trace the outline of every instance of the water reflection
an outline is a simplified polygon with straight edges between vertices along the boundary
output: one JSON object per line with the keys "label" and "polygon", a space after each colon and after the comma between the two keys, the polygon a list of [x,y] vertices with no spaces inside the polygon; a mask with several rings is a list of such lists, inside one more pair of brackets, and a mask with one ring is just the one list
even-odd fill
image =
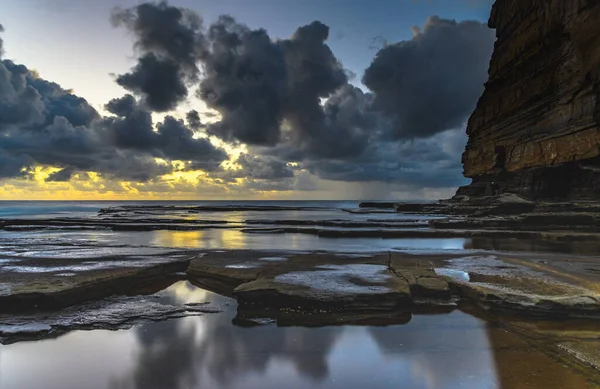
{"label": "water reflection", "polygon": [[247,234],[235,229],[210,229],[199,231],[169,231],[165,230],[135,233],[138,235],[145,234],[147,240],[146,244],[159,247],[188,248],[217,249],[245,249],[298,250],[354,251],[367,252],[393,249],[406,250],[461,250],[470,243],[467,238],[413,239],[350,238],[325,238],[312,235],[291,233],[281,234]]}
{"label": "water reflection", "polygon": [[297,250],[323,250],[330,251],[363,252],[381,251],[390,249],[416,252],[478,250],[516,252],[540,252],[571,253],[585,255],[597,254],[600,250],[600,242],[557,242],[538,240],[516,239],[466,238],[421,238],[417,239],[409,238],[392,239],[372,238],[326,238],[312,235],[292,233],[280,234],[248,234],[235,229],[211,229],[200,231],[158,231],[120,234],[124,243],[133,241],[141,245],[149,245],[160,247],[214,249],[248,249]]}
{"label": "water reflection", "polygon": [[0,346],[0,388],[38,389],[42,388],[181,389],[232,388],[303,388],[317,386],[324,388],[391,388],[406,387],[420,389],[554,387],[545,377],[550,377],[565,387],[586,387],[584,379],[529,347],[516,338],[508,338],[503,330],[491,328],[477,318],[458,311],[445,315],[415,315],[407,325],[383,327],[353,327],[349,326],[309,328],[267,326],[248,328],[232,326],[231,321],[236,313],[231,300],[196,288],[184,281],[171,286],[161,298],[185,302],[210,300],[226,308],[225,313],[145,324],[126,331],[106,331],[74,332],[57,339]]}
{"label": "water reflection", "polygon": [[198,248],[203,248],[204,246],[203,238],[206,234],[207,230],[195,231],[173,231],[159,230],[157,231],[153,231],[153,242],[155,246],[168,247]]}
{"label": "water reflection", "polygon": [[465,245],[465,249],[493,250],[500,251],[542,252],[588,255],[597,255],[600,251],[600,242],[596,241],[582,241],[566,242],[543,240],[511,239],[474,238]]}
{"label": "water reflection", "polygon": [[54,231],[18,232],[0,231],[0,245],[16,245],[32,250],[36,249],[40,250],[52,247],[65,250],[74,250],[78,248],[99,247],[103,248],[129,246],[134,247],[149,246],[165,248],[222,249],[291,250],[316,250],[354,252],[367,252],[393,250],[415,251],[421,253],[435,251],[466,251],[481,250],[519,252],[537,252],[570,253],[588,255],[594,255],[600,252],[600,242],[556,242],[540,240],[475,238],[401,238],[397,239],[385,238],[327,238],[314,235],[294,233],[278,234],[247,234],[235,228],[228,229],[213,228],[205,230],[189,231],[164,230],[135,232],[129,231]]}

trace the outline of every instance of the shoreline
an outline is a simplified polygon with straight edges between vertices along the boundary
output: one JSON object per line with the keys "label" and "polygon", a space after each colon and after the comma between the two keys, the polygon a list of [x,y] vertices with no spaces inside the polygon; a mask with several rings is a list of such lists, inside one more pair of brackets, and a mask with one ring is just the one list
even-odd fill
{"label": "shoreline", "polygon": [[[592,329],[600,315],[600,265],[596,259],[600,249],[600,233],[594,229],[593,207],[579,204],[540,214],[549,205],[535,206],[525,213],[519,200],[520,213],[511,211],[514,199],[500,199],[500,205],[471,205],[470,214],[465,214],[465,205],[410,204],[410,212],[380,208],[356,208],[356,213],[337,208],[321,218],[315,218],[311,207],[294,207],[294,214],[285,213],[271,219],[258,217],[256,208],[226,212],[231,218],[211,209],[155,207],[151,209],[121,207],[117,213],[101,213],[92,217],[60,217],[0,220],[1,233],[16,237],[0,263],[4,276],[0,286],[0,343],[8,344],[25,340],[44,339],[80,329],[123,329],[142,323],[202,315],[219,315],[221,308],[199,302],[192,304],[156,304],[155,295],[175,282],[185,281],[196,287],[236,300],[235,326],[251,327],[265,325],[315,327],[347,325],[385,326],[407,324],[413,315],[446,315],[455,311],[465,312],[506,331],[531,344],[551,358],[576,367],[600,383],[600,363],[589,340],[600,338],[600,330]],[[306,242],[296,249],[245,249],[161,247],[135,242],[136,233],[192,233],[206,231],[226,231],[242,240],[253,236],[278,237],[290,242],[302,235],[338,242],[364,239],[414,242],[419,249],[385,248],[374,250],[338,247],[338,250],[315,250]],[[434,240],[465,239],[470,241],[456,250],[432,247]],[[89,237],[109,236],[117,239],[108,245],[102,238],[90,245],[85,243]],[[572,323],[575,329],[567,331],[558,323]],[[415,207],[423,207],[425,214],[413,214]],[[565,228],[553,228],[552,218]],[[496,206],[509,213],[499,215]],[[128,232],[123,243],[117,237]],[[83,241],[64,239],[73,236]]]}
{"label": "shoreline", "polygon": [[[237,300],[237,312],[232,322],[236,326],[251,327],[265,325],[314,327],[348,325],[388,326],[407,324],[413,315],[443,315],[455,311],[465,312],[501,328],[530,343],[549,357],[573,367],[600,382],[600,364],[593,349],[589,349],[590,336],[600,335],[595,326],[600,310],[596,286],[599,279],[585,272],[590,263],[583,259],[565,269],[563,258],[548,259],[552,255],[545,254],[542,261],[536,253],[519,258],[498,254],[440,254],[418,255],[402,253],[339,253],[247,250],[216,250],[209,252],[190,254],[184,259],[177,259],[175,268],[163,265],[140,269],[103,271],[103,278],[84,272],[68,277],[70,286],[57,292],[67,304],[61,309],[55,305],[44,307],[37,305],[34,313],[26,309],[18,312],[0,314],[0,343],[8,344],[25,340],[43,339],[82,329],[123,329],[143,322],[190,316],[220,314],[220,308],[200,302],[196,305],[170,306],[167,310],[148,304],[154,294],[175,282],[187,281],[200,288]],[[52,295],[50,277],[46,285],[38,276],[32,275],[29,295]],[[94,321],[94,312],[110,312],[115,304],[123,308],[120,319]],[[87,300],[69,300],[69,296],[82,297],[82,285],[89,291],[104,291],[103,295],[91,293]],[[2,301],[2,308],[10,303],[10,297]],[[569,327],[586,329],[581,334]],[[106,288],[111,285],[122,285],[121,289]],[[186,273],[180,272],[183,264],[187,266]],[[312,273],[303,278],[300,273]],[[328,285],[327,279],[336,280]],[[138,310],[126,307],[143,307]]]}

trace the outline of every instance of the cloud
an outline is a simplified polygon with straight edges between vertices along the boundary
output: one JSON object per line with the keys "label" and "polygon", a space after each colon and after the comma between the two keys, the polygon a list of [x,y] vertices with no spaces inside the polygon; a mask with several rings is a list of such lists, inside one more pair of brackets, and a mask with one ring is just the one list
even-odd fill
{"label": "cloud", "polygon": [[248,178],[265,180],[276,180],[294,177],[294,173],[287,163],[274,158],[258,156],[253,156],[246,154],[241,154],[237,160],[237,164],[241,166],[241,170],[232,171],[228,171],[229,175],[236,178]]}
{"label": "cloud", "polygon": [[156,149],[160,151],[166,158],[177,160],[190,161],[192,165],[191,169],[199,169],[207,171],[216,170],[222,162],[228,158],[227,154],[222,150],[217,148],[206,138],[193,138],[193,132],[187,128],[182,120],[167,116],[163,122],[157,125]]}
{"label": "cloud", "polygon": [[140,58],[138,64],[133,68],[131,72],[118,76],[116,82],[124,88],[139,95],[144,96],[144,100],[148,107],[154,111],[161,112],[173,110],[179,102],[183,101],[187,96],[187,88],[184,77],[180,73],[180,65],[171,59],[159,58],[155,54],[149,53]]}
{"label": "cloud", "polygon": [[136,103],[132,95],[126,95],[120,98],[111,100],[106,106],[107,110],[118,116],[104,118],[99,126],[106,131],[106,135],[114,146],[124,149],[132,149],[146,152],[156,157],[172,160],[189,161],[195,169],[210,170],[215,170],[222,162],[228,158],[224,151],[213,146],[207,138],[195,138],[194,133],[183,121],[167,115],[163,122],[157,124],[155,132],[151,113]]}
{"label": "cloud", "polygon": [[23,169],[28,163],[26,157],[20,156],[12,156],[0,151],[0,179],[4,178],[8,178],[17,177],[22,178],[26,176],[26,172],[23,171]]}
{"label": "cloud", "polygon": [[161,112],[172,110],[188,96],[188,85],[197,82],[199,73],[198,62],[206,52],[206,44],[202,29],[202,20],[197,14],[189,10],[170,6],[165,2],[159,3],[144,3],[128,9],[117,8],[113,11],[111,19],[114,26],[123,26],[135,36],[135,47],[141,55],[136,66],[128,73],[118,76],[116,80],[119,85],[140,96],[151,110]]}
{"label": "cloud", "polygon": [[221,149],[217,149],[205,138],[196,138],[193,131],[185,126],[184,122],[169,116],[155,126],[149,111],[144,110],[131,94],[107,103],[106,109],[117,116],[103,117],[81,97],[75,95],[56,84],[43,79],[23,65],[16,64],[9,60],[2,60],[0,66],[0,178],[23,177],[37,165],[55,166],[63,170],[48,177],[50,181],[68,180],[75,171],[94,171],[106,177],[137,181],[147,181],[173,171],[172,165],[157,163],[156,158],[186,161],[188,168],[215,170],[227,156]]}
{"label": "cloud", "polygon": [[466,136],[463,128],[442,132],[433,137],[426,139],[407,140],[402,142],[380,142],[370,144],[363,154],[352,160],[311,160],[300,165],[319,178],[336,181],[357,182],[375,182],[399,183],[409,187],[450,187],[465,184],[461,173],[462,169],[460,157],[466,142]]}
{"label": "cloud", "polygon": [[[463,184],[460,158],[466,139],[462,127],[482,91],[495,34],[483,24],[473,21],[457,22],[436,17],[429,18],[422,29],[415,28],[413,39],[390,45],[386,43],[365,73],[363,81],[373,92],[364,92],[348,83],[347,72],[325,43],[329,34],[329,28],[318,21],[301,27],[288,39],[276,41],[271,39],[264,30],[252,30],[229,17],[223,17],[209,29],[208,40],[211,45],[206,61],[207,77],[201,81],[200,95],[210,107],[220,112],[224,120],[209,126],[209,132],[227,141],[239,141],[250,146],[249,152],[257,157],[248,162],[262,166],[261,160],[282,164],[292,161],[318,178],[335,181],[400,183],[406,187],[444,188]],[[236,173],[256,180],[249,165]],[[268,187],[268,182],[260,181],[260,188]],[[281,184],[273,182],[271,187],[280,188]],[[449,151],[446,143],[457,146]]]}
{"label": "cloud", "polygon": [[279,45],[272,41],[265,30],[251,30],[247,27],[238,23],[231,16],[222,16],[209,28],[208,35],[211,51],[203,63],[204,75],[200,84],[199,97],[205,101],[208,107],[213,108],[221,114],[223,120],[209,126],[208,132],[227,141],[239,141],[252,145],[275,145],[281,137],[280,126],[283,119],[283,111],[287,96],[287,77],[284,53]]}
{"label": "cloud", "polygon": [[457,22],[436,17],[429,17],[422,30],[416,29],[412,40],[384,45],[362,79],[373,93],[366,93],[348,83],[347,72],[325,43],[329,34],[329,27],[317,21],[297,29],[291,38],[277,41],[271,39],[264,30],[253,30],[225,15],[210,27],[207,36],[210,49],[203,61],[206,74],[201,83],[199,96],[212,108],[220,112],[223,120],[209,126],[208,131],[226,141],[238,141],[252,146],[263,147],[260,152],[290,160],[310,160],[315,159],[338,160],[355,159],[375,143],[386,140],[425,138],[462,125],[474,106],[482,89],[495,34],[483,24],[473,21]]}
{"label": "cloud", "polygon": [[[204,170],[214,186],[262,191],[321,187],[323,182],[365,184],[379,182],[376,193],[393,188],[444,188],[462,184],[460,158],[466,138],[462,129],[483,88],[494,39],[493,31],[477,21],[458,22],[431,16],[421,28],[415,27],[411,39],[391,44],[385,41],[362,77],[364,89],[349,83],[353,76],[329,48],[330,28],[318,20],[300,27],[287,39],[274,39],[263,29],[253,29],[224,14],[207,27],[197,13],[163,3],[143,3],[131,8],[114,10],[112,24],[125,28],[133,37],[138,62],[129,71],[114,78],[116,82],[131,92],[104,105],[110,115],[102,116],[82,98],[41,77],[24,66],[8,60],[0,61],[0,177],[23,177],[37,165],[47,165],[62,169],[49,176],[47,181],[64,181],[81,172],[95,172],[106,179],[156,182],[163,175],[176,170]],[[215,118],[204,124],[196,110],[190,110],[182,120],[172,114],[155,123],[153,113],[175,110],[194,90],[212,112],[202,113]],[[212,144],[208,137],[215,137],[227,147],[239,145],[244,152],[237,160],[238,170],[224,170],[227,153]]]}
{"label": "cloud", "polygon": [[[223,16],[208,29],[207,39],[210,45],[210,52],[203,60],[204,76],[200,84],[199,96],[212,108],[221,114],[222,120],[208,126],[208,132],[230,142],[238,141],[249,145],[272,147],[282,144],[294,144],[298,153],[328,157],[336,157],[360,153],[375,122],[372,113],[367,114],[370,96],[348,84],[348,73],[326,44],[329,34],[329,27],[317,21],[297,29],[291,38],[277,41],[270,38],[264,29],[252,30],[229,16]],[[322,99],[329,99],[323,107]]]}
{"label": "cloud", "polygon": [[66,182],[70,180],[74,174],[76,170],[70,167],[67,167],[51,174],[47,177],[45,181],[50,182]]}
{"label": "cloud", "polygon": [[198,130],[205,127],[205,126],[202,122],[198,112],[196,110],[192,110],[186,113],[186,119],[189,127],[194,130]]}
{"label": "cloud", "polygon": [[28,69],[24,66],[15,64],[9,60],[4,60],[0,62],[0,133],[4,132],[11,128],[17,127],[30,127],[42,124],[46,117],[44,113],[45,106],[43,102],[40,93],[32,86],[28,83],[31,79]]}
{"label": "cloud", "polygon": [[457,22],[432,16],[425,23],[422,29],[414,28],[414,36],[409,40],[387,45],[378,52],[372,63],[365,71],[363,82],[375,95],[375,107],[392,118],[393,122],[388,134],[392,139],[424,138],[460,125],[472,111],[487,79],[487,70],[493,47],[494,33],[485,24],[474,21]]}
{"label": "cloud", "polygon": [[[3,45],[3,41],[1,37],[0,40],[0,57],[1,59],[4,53]],[[4,28],[0,23],[0,33],[3,32],[4,32]]]}

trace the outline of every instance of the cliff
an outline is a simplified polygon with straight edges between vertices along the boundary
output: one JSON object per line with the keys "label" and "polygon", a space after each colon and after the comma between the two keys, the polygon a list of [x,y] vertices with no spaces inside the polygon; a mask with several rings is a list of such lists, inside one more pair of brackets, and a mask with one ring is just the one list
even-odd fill
{"label": "cliff", "polygon": [[497,38],[489,69],[489,80],[474,112],[468,122],[467,132],[469,139],[463,156],[464,176],[474,179],[472,184],[459,189],[457,194],[473,196],[496,193],[511,192],[530,198],[549,198],[576,199],[596,198],[600,193],[600,0],[497,0],[492,9],[488,27],[496,29]]}

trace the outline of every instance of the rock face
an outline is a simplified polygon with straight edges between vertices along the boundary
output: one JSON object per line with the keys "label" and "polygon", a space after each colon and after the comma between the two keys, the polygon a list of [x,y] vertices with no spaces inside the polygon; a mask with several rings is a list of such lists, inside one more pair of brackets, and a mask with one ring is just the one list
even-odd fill
{"label": "rock face", "polygon": [[597,197],[600,193],[600,0],[496,0],[488,24],[496,30],[497,39],[490,64],[488,82],[467,127],[469,139],[463,156],[464,176],[474,179],[472,184],[459,189],[458,194],[472,196],[509,192],[519,194],[529,198],[572,198],[583,199]]}

